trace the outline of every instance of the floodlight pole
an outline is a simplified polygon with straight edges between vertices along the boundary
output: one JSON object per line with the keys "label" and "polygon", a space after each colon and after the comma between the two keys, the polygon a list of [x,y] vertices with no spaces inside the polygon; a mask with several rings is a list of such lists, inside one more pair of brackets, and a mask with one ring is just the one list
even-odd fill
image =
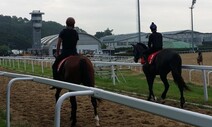
{"label": "floodlight pole", "polygon": [[191,38],[192,48],[193,53],[194,51],[194,36],[193,32],[194,34],[193,29],[193,6],[190,7],[191,11],[191,31],[192,29],[191,34]]}
{"label": "floodlight pole", "polygon": [[141,43],[141,39],[140,32],[141,34],[140,23],[140,0],[137,0],[138,12],[138,37],[139,41],[138,39],[139,43]]}
{"label": "floodlight pole", "polygon": [[196,0],[192,0],[192,4],[190,8],[191,10],[191,31],[192,29],[191,36],[192,36],[191,38],[192,48],[193,53],[194,51],[194,36],[193,32],[194,34],[193,29],[193,11],[194,5],[196,2]]}

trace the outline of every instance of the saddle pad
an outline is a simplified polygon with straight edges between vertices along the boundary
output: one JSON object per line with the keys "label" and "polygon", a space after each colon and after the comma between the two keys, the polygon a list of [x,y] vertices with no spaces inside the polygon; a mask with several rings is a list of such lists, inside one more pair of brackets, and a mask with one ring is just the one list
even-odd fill
{"label": "saddle pad", "polygon": [[62,60],[61,61],[58,66],[57,71],[59,72],[60,69],[63,63],[68,59],[74,56],[71,56],[73,55],[67,57]]}
{"label": "saddle pad", "polygon": [[[156,51],[158,52],[155,52],[149,55],[148,58],[148,63],[151,64],[152,64],[153,61],[155,57],[160,51]],[[145,61],[143,57],[141,59],[141,64],[145,64]]]}

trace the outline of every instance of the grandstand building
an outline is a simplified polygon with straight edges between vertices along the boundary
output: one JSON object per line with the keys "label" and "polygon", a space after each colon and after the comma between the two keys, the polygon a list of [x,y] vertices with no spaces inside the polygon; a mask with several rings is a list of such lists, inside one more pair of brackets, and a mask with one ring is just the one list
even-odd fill
{"label": "grandstand building", "polygon": [[[79,40],[77,45],[77,49],[78,53],[85,54],[103,54],[101,53],[108,54],[114,54],[115,49],[122,48],[127,48],[132,47],[131,45],[139,42],[138,33],[123,34],[117,35],[113,35],[107,36],[100,38],[100,40],[91,35],[87,34],[88,33],[79,32]],[[163,48],[183,49],[187,49],[192,48],[192,44],[191,42],[192,38],[190,30],[181,30],[183,31],[162,32],[163,38]],[[48,36],[41,39],[41,48],[43,52],[42,54],[45,55],[49,56],[53,56],[54,53],[56,49],[56,47],[58,35],[50,35],[52,36]],[[211,44],[212,46],[212,33],[202,33],[194,31],[193,33],[194,41],[194,47],[195,49],[198,45],[207,44]],[[141,39],[141,43],[147,44],[150,33],[142,33],[141,31],[140,35]],[[102,49],[101,50],[102,44],[106,45],[107,49]]]}
{"label": "grandstand building", "polygon": [[[162,33],[163,37],[163,47],[166,48],[191,48],[192,44],[192,41],[191,30],[184,30],[180,31],[164,32]],[[108,47],[106,48],[114,49],[116,48],[131,47],[132,44],[135,44],[139,42],[138,37],[138,33],[131,33],[133,34],[129,34],[113,35],[107,36],[100,38],[100,41]],[[202,33],[194,31],[193,33],[194,37],[193,39],[194,41],[194,47],[196,47],[198,45],[202,45],[202,43],[206,41],[212,43],[212,33]],[[147,44],[148,42],[148,38],[150,34],[151,33],[140,33],[141,41],[141,43]]]}
{"label": "grandstand building", "polygon": [[[101,44],[100,40],[99,40],[93,36],[86,33],[83,33],[79,32],[79,40],[77,44],[77,49],[78,53],[85,54],[102,54],[101,45]],[[53,54],[54,54],[56,50],[56,46],[58,38],[59,35],[57,34],[58,35],[53,35],[45,37],[41,39],[42,49],[43,53],[41,54],[49,56],[53,56]]]}

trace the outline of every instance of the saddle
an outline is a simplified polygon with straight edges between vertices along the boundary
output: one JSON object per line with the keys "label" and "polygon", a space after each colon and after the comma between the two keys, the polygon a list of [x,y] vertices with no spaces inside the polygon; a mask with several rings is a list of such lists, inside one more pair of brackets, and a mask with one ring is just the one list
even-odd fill
{"label": "saddle", "polygon": [[[158,52],[155,52],[149,55],[148,58],[148,63],[151,64],[153,63],[154,59],[160,51],[156,51]],[[141,57],[141,64],[145,64],[146,62],[144,58],[145,57]]]}
{"label": "saddle", "polygon": [[62,66],[65,62],[66,60],[72,57],[74,57],[74,55],[71,55],[67,57],[60,61],[60,63],[59,63],[57,68],[57,72],[59,72]]}

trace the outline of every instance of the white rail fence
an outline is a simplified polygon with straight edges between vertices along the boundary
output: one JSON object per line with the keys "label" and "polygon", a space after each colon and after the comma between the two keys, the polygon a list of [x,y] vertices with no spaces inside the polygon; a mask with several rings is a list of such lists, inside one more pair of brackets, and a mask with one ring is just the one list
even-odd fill
{"label": "white rail fence", "polygon": [[[29,64],[31,65],[31,72],[35,72],[35,68],[34,70],[36,63],[38,66],[38,64],[40,65],[41,73],[44,74],[46,66],[47,68],[48,66],[51,70],[51,66],[54,61],[52,58],[40,59],[31,58],[25,57],[0,57],[0,66],[8,66],[14,68],[21,69],[21,68],[26,71],[27,69],[29,70],[30,68],[27,68],[27,64]],[[111,68],[111,76],[113,79],[113,84],[115,85],[116,81],[115,83],[114,65],[115,66],[119,65],[120,67],[125,65],[130,67],[137,66],[135,67],[140,67],[140,70],[143,70],[141,69],[142,65],[141,64],[121,62],[111,62],[95,61],[91,61],[93,62],[95,66],[102,66],[100,65],[106,66],[110,66]],[[192,79],[192,72],[195,71],[201,71],[205,67],[204,65],[202,69],[198,69],[192,68],[194,69],[188,69],[189,71],[189,80],[191,83]],[[207,81],[208,87],[210,84],[210,75],[212,72],[212,71],[208,71],[207,74]],[[187,66],[191,66],[189,65],[185,65],[185,68],[183,65],[183,69],[187,69]],[[210,68],[209,70],[211,70]]]}
{"label": "white rail fence", "polygon": [[97,98],[98,98],[106,100],[127,106],[133,108],[147,112],[164,117],[178,121],[192,125],[197,126],[211,127],[212,123],[212,116],[207,115],[182,109],[177,108],[160,104],[140,99],[128,96],[115,93],[96,88],[87,87],[80,85],[59,81],[41,77],[29,75],[15,74],[17,73],[1,72],[0,70],[0,75],[14,78],[10,80],[7,86],[7,106],[6,104],[7,112],[6,120],[7,124],[7,127],[10,127],[10,90],[12,86],[15,81],[28,80],[52,86],[59,87],[66,89],[76,91],[74,92],[68,92],[64,94],[61,96],[56,104],[55,109],[55,118],[54,123],[55,127],[60,127],[60,109],[63,102],[67,97],[74,96],[87,95],[91,95]]}
{"label": "white rail fence", "polygon": [[[10,57],[0,57],[0,65],[4,66],[6,65],[14,68],[15,66],[20,67],[21,62],[22,63],[24,67],[25,71],[26,69],[27,64],[31,64],[32,72],[36,71],[33,69],[35,68],[34,65],[37,64],[41,65],[41,70],[43,74],[44,72],[44,66],[46,67],[50,67],[51,69],[51,65],[53,61],[52,59],[34,59],[30,58]],[[209,84],[210,76],[210,74],[212,70],[212,66],[207,66],[189,65],[183,65],[182,68],[185,69],[189,70],[189,77],[191,82],[191,79],[192,71],[196,70],[198,71],[202,71],[202,77],[204,96],[204,100],[207,101],[208,101],[208,92],[207,88]],[[134,63],[116,62],[109,62],[97,61],[93,61],[91,62],[95,65],[93,66],[110,66],[111,68],[111,75],[112,81],[115,86],[117,77],[115,71],[115,66],[119,66],[121,68],[122,66],[135,67],[142,67],[142,65],[138,63]],[[206,76],[206,71],[208,71],[208,73]],[[17,63],[17,65],[14,64]],[[208,83],[207,81],[208,78]]]}

